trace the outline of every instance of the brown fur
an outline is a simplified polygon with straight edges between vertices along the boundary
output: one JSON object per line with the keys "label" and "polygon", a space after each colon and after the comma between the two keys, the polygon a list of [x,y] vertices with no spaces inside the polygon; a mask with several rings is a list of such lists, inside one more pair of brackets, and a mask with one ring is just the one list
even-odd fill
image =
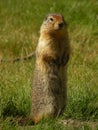
{"label": "brown fur", "polygon": [[67,25],[62,15],[60,14],[49,14],[45,19],[41,27],[40,32],[40,36],[37,48],[36,49],[36,60],[34,72],[34,77],[33,81],[32,94],[31,109],[30,118],[35,122],[33,123],[38,123],[44,116],[44,118],[53,117],[59,116],[62,112],[66,105],[67,95],[67,70],[67,65],[69,58],[70,52],[69,37],[68,39]]}

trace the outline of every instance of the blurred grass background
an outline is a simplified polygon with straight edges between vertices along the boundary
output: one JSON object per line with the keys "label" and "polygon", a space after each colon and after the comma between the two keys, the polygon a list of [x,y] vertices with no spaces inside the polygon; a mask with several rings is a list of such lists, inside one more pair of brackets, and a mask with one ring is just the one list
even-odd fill
{"label": "blurred grass background", "polygon": [[[68,101],[67,108],[62,117],[63,118],[69,118],[81,120],[85,120],[98,121],[98,1],[96,0],[64,0],[59,1],[59,0],[54,1],[50,0],[44,1],[46,0],[29,0],[31,1],[25,0],[0,0],[0,59],[9,59],[28,55],[35,50],[38,41],[39,35],[39,30],[43,20],[46,15],[50,13],[57,12],[63,14],[68,24],[69,28],[69,32],[70,40],[72,51],[71,58],[69,63],[68,76]],[[23,116],[24,117],[29,115],[30,109],[30,102],[32,82],[33,74],[34,62],[34,58],[29,61],[24,61],[13,63],[4,63],[0,64],[0,96],[1,102],[0,115],[1,119],[10,116],[19,117]],[[46,125],[45,130],[49,130],[54,128],[63,130],[63,126],[57,127],[53,123],[50,127]],[[11,126],[4,127],[7,122],[3,124],[3,129],[18,129]],[[39,130],[43,130],[40,126],[44,124],[42,122],[38,127],[34,127],[34,129]],[[88,130],[88,128],[84,127],[85,130]]]}

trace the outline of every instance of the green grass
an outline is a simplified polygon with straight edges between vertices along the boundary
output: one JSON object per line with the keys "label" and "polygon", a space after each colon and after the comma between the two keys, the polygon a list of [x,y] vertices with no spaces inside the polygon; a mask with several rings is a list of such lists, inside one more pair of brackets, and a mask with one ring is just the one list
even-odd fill
{"label": "green grass", "polygon": [[[98,60],[98,55],[97,57],[98,51],[98,1],[88,0],[72,0],[68,1],[58,0],[54,1],[50,0],[45,1],[43,0],[29,0],[31,1],[25,0],[1,0],[0,3],[0,59],[8,59],[25,56],[35,50],[39,36],[39,32],[40,26],[45,16],[49,13],[54,12],[58,12],[63,14],[69,26],[69,33],[72,51],[71,58],[69,63],[68,74],[68,101],[66,110],[61,118],[64,119],[69,119],[69,118],[73,119],[91,121],[98,121]],[[3,130],[32,130],[30,129],[39,130],[54,130],[52,129],[61,130],[93,130],[89,126],[81,125],[77,127],[72,126],[67,126],[59,123],[60,119],[44,121],[35,126],[31,126],[29,125],[22,127],[17,124],[17,120],[14,125],[11,120],[15,120],[16,118],[25,117],[29,115],[30,111],[30,101],[32,84],[34,63],[34,59],[28,61],[24,61],[13,63],[4,63],[0,64],[0,98],[1,102],[0,109],[0,123]],[[98,128],[95,129],[98,130]]]}

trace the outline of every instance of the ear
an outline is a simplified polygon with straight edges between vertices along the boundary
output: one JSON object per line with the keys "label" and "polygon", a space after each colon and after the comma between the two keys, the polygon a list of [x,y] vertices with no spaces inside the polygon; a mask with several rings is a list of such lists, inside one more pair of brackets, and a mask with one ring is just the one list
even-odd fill
{"label": "ear", "polygon": [[45,22],[48,18],[48,14],[44,19]]}

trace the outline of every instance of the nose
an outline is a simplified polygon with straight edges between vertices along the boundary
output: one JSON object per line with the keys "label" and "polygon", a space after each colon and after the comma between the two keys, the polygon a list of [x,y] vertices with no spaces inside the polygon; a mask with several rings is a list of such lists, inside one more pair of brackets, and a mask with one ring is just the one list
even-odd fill
{"label": "nose", "polygon": [[59,23],[59,27],[62,28],[64,25],[63,21],[62,23]]}

